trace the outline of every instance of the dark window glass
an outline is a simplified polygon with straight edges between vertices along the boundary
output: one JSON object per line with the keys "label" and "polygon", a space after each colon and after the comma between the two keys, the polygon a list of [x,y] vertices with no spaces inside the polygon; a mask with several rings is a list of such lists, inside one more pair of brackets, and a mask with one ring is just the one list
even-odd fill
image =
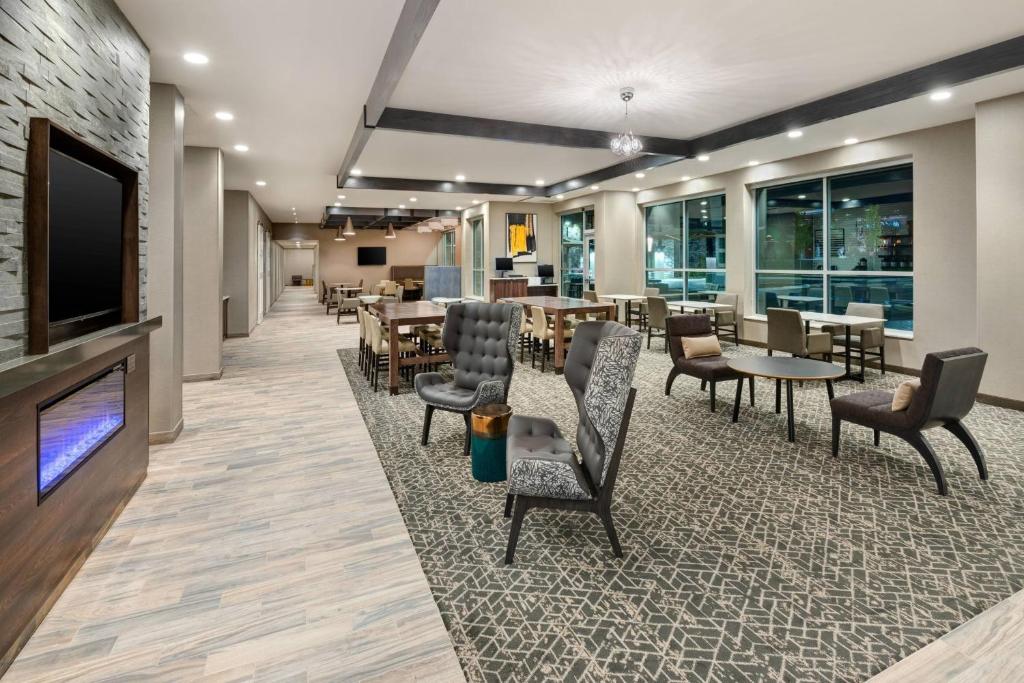
{"label": "dark window glass", "polygon": [[761,188],[756,191],[757,242],[757,268],[763,270],[821,270],[823,265],[823,183],[820,179],[767,188]]}
{"label": "dark window glass", "polygon": [[686,272],[687,299],[713,301],[717,294],[725,290],[725,272],[700,271],[691,270]]}
{"label": "dark window glass", "polygon": [[685,298],[685,276],[683,271],[648,271],[646,274],[646,286],[649,287],[657,288],[661,296],[669,300],[680,300]]}
{"label": "dark window glass", "polygon": [[912,165],[837,176],[829,179],[830,199],[830,270],[851,271],[913,271],[913,184]]}
{"label": "dark window glass", "polygon": [[824,303],[822,275],[760,274],[756,274],[756,312],[763,315],[767,308],[791,308],[800,310],[822,312]]}
{"label": "dark window glass", "polygon": [[646,267],[650,269],[667,269],[682,268],[684,248],[683,241],[682,214],[683,202],[646,207]]}
{"label": "dark window glass", "polygon": [[887,328],[913,331],[913,278],[904,276],[900,277],[872,276],[837,276],[829,276],[829,290],[831,312],[841,314],[845,313],[848,304],[852,302],[864,302],[881,304],[884,309]]}
{"label": "dark window glass", "polygon": [[725,195],[688,200],[685,207],[687,234],[687,266],[691,268],[710,269],[724,269],[726,264]]}

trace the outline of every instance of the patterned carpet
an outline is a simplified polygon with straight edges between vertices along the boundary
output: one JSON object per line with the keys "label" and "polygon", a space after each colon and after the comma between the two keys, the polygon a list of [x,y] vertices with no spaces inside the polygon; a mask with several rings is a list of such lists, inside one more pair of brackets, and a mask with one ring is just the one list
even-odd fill
{"label": "patterned carpet", "polygon": [[[720,386],[719,413],[712,414],[697,381],[680,376],[670,398],[662,393],[670,362],[655,339],[656,351],[643,351],[635,382],[639,393],[612,509],[626,557],[614,559],[597,518],[556,511],[529,512],[512,568],[502,564],[509,526],[502,517],[505,485],[476,483],[461,449],[464,422],[457,414],[435,414],[431,446],[419,446],[423,406],[407,385],[397,397],[372,391],[358,369],[355,349],[338,350],[468,680],[559,680],[858,681],[870,677],[1024,586],[1024,414],[979,404],[965,422],[986,449],[991,480],[981,483],[969,453],[942,429],[928,433],[946,470],[950,496],[938,497],[929,468],[911,447],[883,434],[881,448],[872,447],[870,431],[846,425],[841,459],[829,456],[829,414],[824,386],[812,383],[796,389],[797,444],[786,443],[784,416],[773,413],[773,383],[758,381],[756,408],[744,404],[738,425],[730,422],[734,383]],[[517,413],[552,416],[571,436],[577,418],[563,378],[529,368],[529,358],[514,374],[510,402]],[[837,395],[867,387],[893,387],[906,377],[869,371],[868,384],[839,383]],[[762,354],[761,349],[728,347],[726,355]]]}

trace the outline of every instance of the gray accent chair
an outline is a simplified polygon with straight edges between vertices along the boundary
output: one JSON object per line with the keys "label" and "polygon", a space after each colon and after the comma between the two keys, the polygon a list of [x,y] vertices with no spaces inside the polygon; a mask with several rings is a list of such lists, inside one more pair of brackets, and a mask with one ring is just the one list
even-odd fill
{"label": "gray accent chair", "polygon": [[768,308],[766,312],[767,316],[767,352],[770,357],[774,351],[786,352],[796,357],[808,357],[812,355],[821,355],[831,361],[832,339],[830,333],[818,332],[806,333],[802,318],[798,310],[782,308]]}
{"label": "gray accent chair", "polygon": [[344,291],[336,291],[335,295],[338,306],[336,318],[336,324],[340,324],[340,319],[343,314],[350,314],[355,315],[360,305],[361,301],[356,297],[346,297]]}
{"label": "gray accent chair", "polygon": [[471,424],[471,411],[478,406],[506,402],[514,367],[514,358],[522,317],[522,308],[516,304],[472,302],[448,305],[442,335],[443,346],[448,352],[454,373],[454,381],[449,381],[436,371],[417,374],[414,379],[415,391],[426,404],[421,444],[427,445],[432,416],[435,409],[463,414],[466,425],[464,454],[469,455]]}
{"label": "gray accent chair", "polygon": [[[863,378],[865,367],[865,356],[871,356],[879,358],[881,374],[885,375],[885,346],[884,327],[868,325],[852,325],[850,332],[850,349],[846,349],[846,335],[845,326],[837,325],[822,325],[822,331],[832,334],[832,344],[843,348],[843,354],[854,352],[859,353],[860,373]],[[846,309],[846,315],[879,318],[885,318],[884,306],[879,303],[872,303],[850,302]]]}
{"label": "gray accent chair", "polygon": [[932,428],[941,427],[952,433],[965,445],[975,461],[981,481],[989,478],[983,450],[961,421],[973,408],[988,354],[979,349],[971,347],[926,355],[921,373],[921,384],[907,409],[903,411],[891,411],[892,392],[873,390],[858,392],[835,398],[830,401],[832,416],[832,454],[837,458],[839,454],[841,423],[845,421],[867,427],[874,431],[874,444],[879,446],[880,432],[890,433],[906,441],[916,449],[930,467],[940,495],[947,495],[947,488],[942,466],[923,432]]}
{"label": "gray accent chair", "polygon": [[[728,367],[728,359],[723,356],[715,356],[686,359],[683,350],[683,337],[703,337],[712,335],[711,316],[704,314],[694,315],[672,315],[667,320],[667,330],[670,353],[673,363],[665,385],[665,395],[669,397],[674,380],[680,375],[687,375],[701,380],[700,390],[704,391],[710,383],[710,407],[712,412],[716,412],[716,386],[718,382],[737,380],[741,385],[745,376]],[[749,375],[750,395],[750,404],[754,406],[754,377]]]}
{"label": "gray accent chair", "polygon": [[578,413],[576,440],[580,455],[579,459],[556,424],[548,418],[514,415],[508,426],[507,458],[508,491],[504,516],[512,518],[505,563],[512,562],[525,514],[531,508],[574,510],[598,515],[602,521],[615,555],[623,556],[609,510],[636,391],[631,386],[641,346],[641,334],[613,321],[589,321],[578,325],[565,365],[564,375],[575,400]]}
{"label": "gray accent chair", "polygon": [[714,314],[714,331],[721,341],[727,336],[733,343],[738,346],[738,315],[739,295],[734,293],[721,292],[716,295],[715,303],[730,306],[732,309],[715,309]]}

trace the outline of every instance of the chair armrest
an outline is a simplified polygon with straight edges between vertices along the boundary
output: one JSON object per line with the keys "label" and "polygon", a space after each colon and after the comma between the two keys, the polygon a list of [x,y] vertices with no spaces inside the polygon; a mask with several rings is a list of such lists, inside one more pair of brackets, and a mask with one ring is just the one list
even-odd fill
{"label": "chair armrest", "polygon": [[494,379],[481,382],[477,385],[474,400],[474,406],[479,406],[503,403],[507,400],[506,391],[506,385],[504,381],[499,379]]}
{"label": "chair armrest", "polygon": [[874,327],[872,328],[865,328],[860,332],[861,338],[861,348],[873,348],[882,346],[884,343],[884,330],[881,328]]}

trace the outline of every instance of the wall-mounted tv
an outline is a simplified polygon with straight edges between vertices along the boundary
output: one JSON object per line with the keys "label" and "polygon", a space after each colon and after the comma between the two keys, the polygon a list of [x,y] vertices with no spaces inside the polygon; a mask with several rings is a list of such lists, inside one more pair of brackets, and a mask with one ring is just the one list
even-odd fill
{"label": "wall-mounted tv", "polygon": [[360,266],[381,266],[386,265],[386,247],[357,247],[357,264]]}

